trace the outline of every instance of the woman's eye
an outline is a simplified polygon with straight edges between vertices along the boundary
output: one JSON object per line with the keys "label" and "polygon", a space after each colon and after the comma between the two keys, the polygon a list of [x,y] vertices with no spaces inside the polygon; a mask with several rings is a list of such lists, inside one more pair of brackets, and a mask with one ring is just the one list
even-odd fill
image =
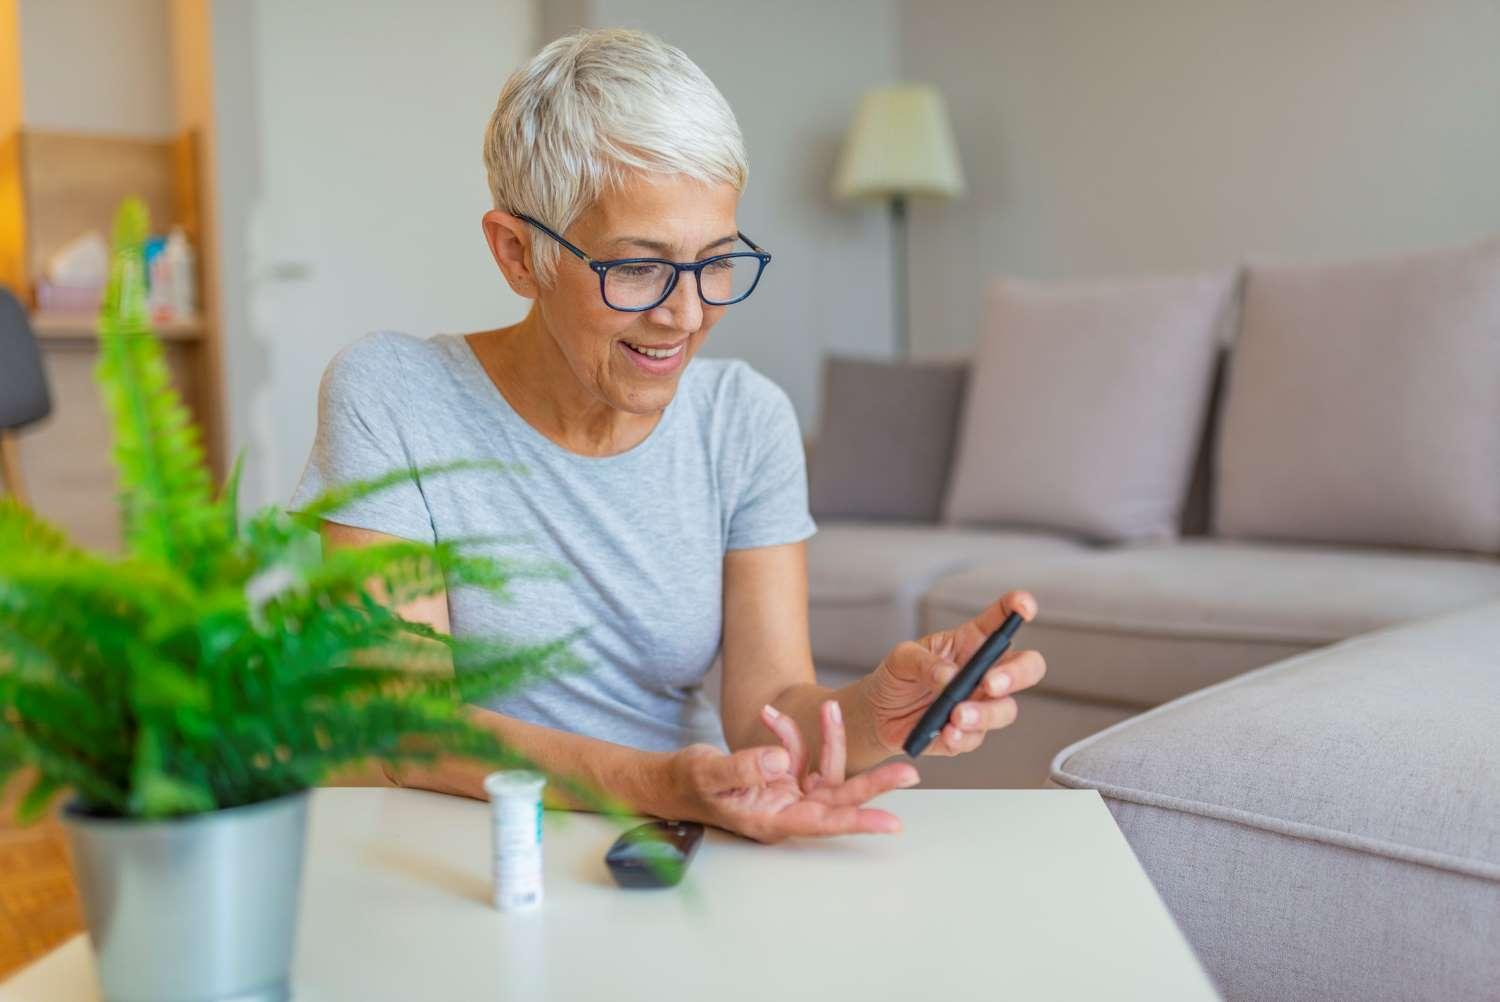
{"label": "woman's eye", "polygon": [[706,266],[706,270],[722,272],[734,270],[735,263],[733,259],[722,259],[713,262]]}
{"label": "woman's eye", "polygon": [[617,268],[622,277],[631,278],[642,278],[651,276],[655,274],[658,266],[650,264],[639,264],[637,265],[624,265]]}

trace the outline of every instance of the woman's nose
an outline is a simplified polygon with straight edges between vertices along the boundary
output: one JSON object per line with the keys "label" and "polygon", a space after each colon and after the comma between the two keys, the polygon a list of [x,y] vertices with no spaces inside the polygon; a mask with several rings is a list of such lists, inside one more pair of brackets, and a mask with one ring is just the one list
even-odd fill
{"label": "woman's nose", "polygon": [[[697,330],[702,324],[702,303],[699,292],[697,272],[682,272],[674,288],[667,298],[652,311],[653,322],[689,333]],[[666,313],[663,318],[658,315]]]}

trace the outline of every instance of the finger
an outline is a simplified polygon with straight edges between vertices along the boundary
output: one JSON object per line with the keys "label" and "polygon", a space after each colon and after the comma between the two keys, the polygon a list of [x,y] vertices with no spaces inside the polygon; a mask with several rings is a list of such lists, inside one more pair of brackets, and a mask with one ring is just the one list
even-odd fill
{"label": "finger", "polygon": [[1045,675],[1046,665],[1043,656],[1035,650],[1009,651],[999,663],[987,671],[983,681],[976,691],[979,696],[998,697],[1009,692],[1019,691],[1036,685]]}
{"label": "finger", "polygon": [[[902,678],[923,683],[935,693],[941,692],[958,672],[959,668],[946,654],[945,648],[939,643],[937,651],[915,642],[906,642],[895,648],[887,658],[887,667]],[[930,640],[940,635],[933,635],[925,639]]]}
{"label": "finger", "polygon": [[842,784],[845,780],[847,745],[841,706],[837,700],[829,699],[822,705],[823,740],[820,759],[820,779],[822,783],[830,785]]}
{"label": "finger", "polygon": [[801,776],[806,760],[806,747],[795,719],[779,711],[772,704],[766,704],[762,711],[762,721],[777,737],[788,752],[790,764],[789,770],[793,776]]}
{"label": "finger", "polygon": [[1020,613],[1025,622],[1031,622],[1037,614],[1038,606],[1035,598],[1027,591],[1015,590],[1006,593],[965,624],[965,628],[968,632],[977,633],[982,639],[997,630],[1012,612]]}
{"label": "finger", "polygon": [[896,816],[884,810],[851,806],[836,806],[805,799],[777,814],[777,833],[791,836],[824,837],[851,834],[893,834],[901,831],[901,822]]}
{"label": "finger", "polygon": [[859,805],[892,790],[912,787],[921,781],[915,766],[905,762],[890,762],[855,776],[836,786],[831,786],[817,791],[814,799],[830,805]]}
{"label": "finger", "polygon": [[1027,623],[1034,618],[1038,608],[1035,598],[1025,591],[1013,591],[1005,594],[972,619],[951,630],[924,638],[933,649],[938,650],[955,661],[964,662],[976,652],[990,635],[998,629],[1013,611],[1019,613]]}
{"label": "finger", "polygon": [[[820,834],[826,835],[847,834],[896,834],[902,830],[901,820],[895,815],[885,810],[870,808],[850,808],[832,808],[831,810],[840,813],[830,818]],[[841,814],[845,811],[851,812],[848,816]]]}
{"label": "finger", "polygon": [[949,724],[943,728],[940,754],[956,755],[966,753],[977,749],[983,741],[985,731],[967,731]]}
{"label": "finger", "polygon": [[786,775],[789,771],[790,757],[786,749],[774,746],[760,746],[710,759],[704,764],[701,782],[711,791],[716,792],[731,789],[755,788]]}
{"label": "finger", "polygon": [[1017,715],[1017,705],[1015,699],[1007,697],[1002,699],[970,700],[965,701],[956,706],[950,719],[952,725],[957,727],[960,731],[981,733],[1006,727],[1013,723]]}
{"label": "finger", "polygon": [[958,665],[952,661],[939,655],[934,655],[931,663],[924,674],[930,688],[936,693],[941,693],[958,673],[960,669]]}

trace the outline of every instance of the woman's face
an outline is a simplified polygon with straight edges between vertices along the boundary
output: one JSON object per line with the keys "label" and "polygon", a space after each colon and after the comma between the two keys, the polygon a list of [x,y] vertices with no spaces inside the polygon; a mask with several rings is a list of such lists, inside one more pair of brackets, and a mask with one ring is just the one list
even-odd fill
{"label": "woman's face", "polygon": [[[616,311],[603,302],[597,273],[560,244],[553,286],[539,290],[536,297],[548,332],[584,389],[615,409],[643,415],[661,411],[672,399],[682,373],[726,308],[703,304],[693,273],[681,273],[669,297],[651,310],[636,313]],[[604,195],[563,236],[596,260],[646,256],[686,262],[735,249],[738,192],[731,184],[708,185],[677,175],[637,175],[627,187]],[[647,358],[630,345],[677,351],[671,358]],[[528,226],[532,240],[550,241],[549,235]]]}

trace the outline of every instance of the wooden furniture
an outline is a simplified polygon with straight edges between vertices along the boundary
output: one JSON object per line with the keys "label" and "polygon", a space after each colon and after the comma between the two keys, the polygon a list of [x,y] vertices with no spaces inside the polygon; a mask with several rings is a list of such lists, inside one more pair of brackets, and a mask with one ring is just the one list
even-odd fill
{"label": "wooden furniture", "polygon": [[18,453],[12,432],[0,428],[0,487],[25,504],[27,500],[23,477],[20,470]]}
{"label": "wooden furniture", "polygon": [[19,460],[19,449],[13,433],[7,429],[0,429],[0,493],[8,493],[16,498],[23,504],[29,504],[29,498]]}
{"label": "wooden furniture", "polygon": [[[148,204],[155,232],[181,225],[198,254],[200,302],[209,288],[212,247],[204,212],[202,152],[197,132],[191,129],[170,140],[48,131],[22,127],[0,141],[0,247],[0,282],[11,287],[27,305],[35,306],[35,287],[47,259],[62,245],[92,229],[109,237],[114,211],[123,198],[136,194]],[[33,312],[30,319],[41,345],[55,400],[54,416],[18,435],[10,451],[30,486],[34,507],[83,545],[112,550],[120,545],[108,427],[92,374],[98,355],[92,314]],[[161,326],[176,385],[204,434],[205,453],[217,479],[223,472],[221,384],[216,328],[211,301],[201,315]]]}
{"label": "wooden furniture", "polygon": [[[480,802],[409,790],[348,788],[318,790],[313,799],[294,975],[295,997],[306,1000],[527,999],[840,999],[997,998],[1204,1000],[1218,997],[1096,792],[1060,790],[911,790],[892,793],[878,801],[904,819],[903,834],[762,845],[710,830],[682,886],[666,891],[624,891],[612,884],[602,857],[619,830],[598,815],[548,813],[544,824],[545,902],[534,911],[502,914],[491,908],[489,808]],[[98,998],[87,936],[79,936],[0,987],[0,1002],[81,1002]]]}

